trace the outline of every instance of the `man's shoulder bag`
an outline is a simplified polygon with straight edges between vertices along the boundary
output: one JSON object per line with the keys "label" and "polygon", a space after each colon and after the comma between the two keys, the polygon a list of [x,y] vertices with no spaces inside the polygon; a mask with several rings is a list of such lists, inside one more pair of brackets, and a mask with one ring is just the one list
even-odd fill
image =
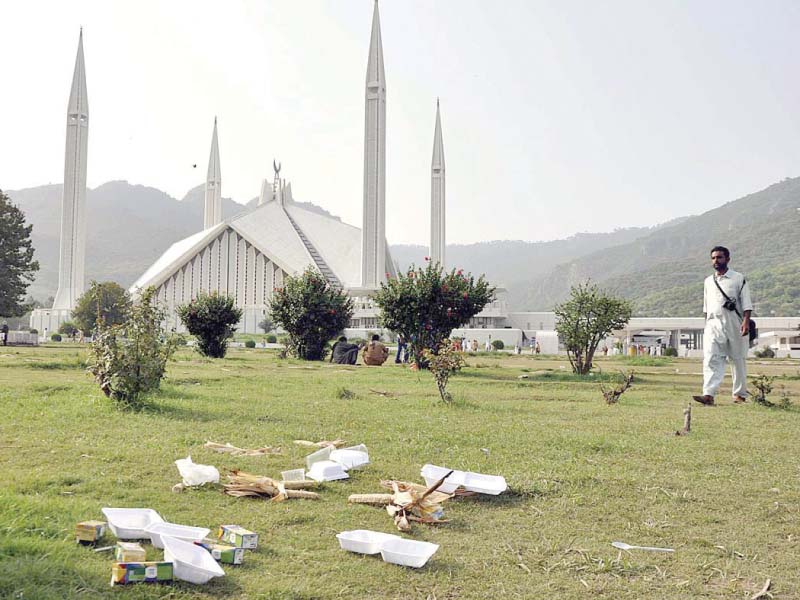
{"label": "man's shoulder bag", "polygon": [[[717,280],[716,276],[712,275],[715,284],[725,299],[724,308],[734,311],[742,320],[744,316],[739,312],[736,301],[728,296],[722,289]],[[758,337],[756,322],[751,318],[749,321],[749,327],[748,336],[751,343]],[[743,279],[742,290],[746,283],[746,279]]]}

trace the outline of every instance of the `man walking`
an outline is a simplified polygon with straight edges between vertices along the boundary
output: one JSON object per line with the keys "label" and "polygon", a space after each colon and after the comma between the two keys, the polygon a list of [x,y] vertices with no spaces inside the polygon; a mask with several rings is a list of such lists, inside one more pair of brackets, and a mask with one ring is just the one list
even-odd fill
{"label": "man walking", "polygon": [[716,246],[711,251],[711,260],[715,273],[706,278],[704,284],[704,311],[706,319],[703,341],[704,353],[703,371],[704,379],[702,396],[693,396],[694,400],[706,405],[714,405],[714,400],[724,376],[726,358],[732,365],[732,394],[735,403],[745,402],[747,397],[746,382],[746,358],[749,345],[749,333],[752,305],[749,287],[743,275],[728,268],[730,253],[726,247]]}

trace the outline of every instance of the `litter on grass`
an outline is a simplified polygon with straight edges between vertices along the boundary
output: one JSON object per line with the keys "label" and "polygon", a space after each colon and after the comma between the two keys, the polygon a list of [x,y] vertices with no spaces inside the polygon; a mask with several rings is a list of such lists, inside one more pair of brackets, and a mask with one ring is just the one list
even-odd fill
{"label": "litter on grass", "polygon": [[453,496],[437,491],[449,474],[449,472],[428,488],[417,485],[394,481],[388,482],[392,490],[392,494],[359,494],[351,495],[348,500],[351,503],[370,504],[380,506],[384,506],[388,514],[392,517],[397,528],[401,531],[410,531],[412,522],[435,524],[448,522],[442,518],[444,513],[442,503]]}
{"label": "litter on grass", "polygon": [[204,584],[214,577],[224,576],[225,572],[208,551],[201,547],[188,542],[167,536],[164,540],[164,559],[174,565],[174,577],[195,584]]}
{"label": "litter on grass", "polygon": [[169,582],[173,580],[174,576],[173,562],[168,561],[152,561],[150,562],[132,562],[130,563],[118,562],[113,563],[112,568],[111,586],[118,585],[138,583],[146,583]]}
{"label": "litter on grass", "polygon": [[116,561],[126,563],[142,562],[146,560],[146,551],[139,543],[118,541],[116,544],[114,556]]}
{"label": "litter on grass", "polygon": [[151,524],[144,530],[149,534],[152,545],[156,548],[162,549],[164,547],[163,542],[163,538],[169,536],[189,542],[193,542],[197,540],[201,540],[209,534],[210,529],[163,522]]}
{"label": "litter on grass", "polygon": [[319,494],[303,489],[316,486],[316,482],[306,481],[280,482],[268,477],[260,476],[234,470],[228,477],[228,483],[222,486],[225,494],[237,497],[250,496],[268,498],[275,502],[279,502],[288,499],[300,498],[305,499],[319,499]]}
{"label": "litter on grass", "polygon": [[294,440],[294,443],[301,446],[323,448],[328,446],[332,446],[335,448],[343,447],[346,443],[346,441],[341,439],[335,439],[337,440],[329,441],[326,440],[315,442],[304,440]]}
{"label": "litter on grass", "polygon": [[103,537],[107,524],[103,521],[92,520],[88,521],[80,522],[76,525],[76,541],[81,544],[88,545],[94,544]]}
{"label": "litter on grass", "polygon": [[204,447],[220,453],[227,453],[233,456],[260,456],[281,454],[281,447],[265,447],[253,449],[240,448],[232,445],[230,443],[222,444],[210,441],[207,441],[204,445]]}
{"label": "litter on grass", "polygon": [[339,463],[329,460],[321,460],[313,463],[309,469],[307,476],[311,479],[317,482],[333,481],[350,478],[343,466]]}
{"label": "litter on grass", "polygon": [[651,547],[631,545],[623,542],[615,541],[612,542],[612,546],[618,549],[627,551],[632,550],[640,550],[645,551],[660,552],[673,553],[674,549],[667,548]]}
{"label": "litter on grass", "polygon": [[343,531],[336,536],[342,549],[351,552],[372,555],[380,553],[384,562],[415,568],[419,568],[425,565],[430,558],[438,549],[438,545],[426,542],[413,540],[406,540],[396,535],[366,530]]}
{"label": "litter on grass", "polygon": [[163,522],[164,520],[157,512],[151,509],[133,508],[110,508],[106,507],[101,510],[107,519],[110,530],[114,535],[120,539],[149,539],[149,534],[144,530],[151,524],[157,522]]}
{"label": "litter on grass", "polygon": [[219,540],[226,542],[234,546],[247,549],[255,549],[258,545],[258,534],[252,531],[246,529],[238,525],[223,525],[219,527],[217,536]]}
{"label": "litter on grass", "polygon": [[237,565],[243,563],[245,549],[240,547],[208,538],[194,542],[194,544],[199,546],[211,553],[212,557],[220,563]]}
{"label": "litter on grass", "polygon": [[220,476],[219,471],[213,466],[193,463],[190,456],[185,459],[181,459],[174,461],[182,478],[182,482],[185,487],[203,485],[207,483],[218,483]]}
{"label": "litter on grass", "polygon": [[441,478],[444,473],[451,472],[439,490],[448,493],[454,493],[458,487],[462,487],[466,490],[482,494],[499,495],[508,489],[506,481],[503,476],[489,475],[465,471],[451,470],[445,467],[427,464],[421,468],[421,475],[429,485]]}

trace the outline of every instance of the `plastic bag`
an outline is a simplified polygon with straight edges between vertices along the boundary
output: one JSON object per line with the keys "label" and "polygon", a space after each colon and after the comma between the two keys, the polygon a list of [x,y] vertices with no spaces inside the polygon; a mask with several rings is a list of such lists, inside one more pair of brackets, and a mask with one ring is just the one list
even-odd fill
{"label": "plastic bag", "polygon": [[194,464],[190,456],[185,459],[176,460],[175,463],[183,480],[184,486],[195,486],[202,485],[206,483],[218,483],[220,476],[219,471],[214,466],[208,465]]}

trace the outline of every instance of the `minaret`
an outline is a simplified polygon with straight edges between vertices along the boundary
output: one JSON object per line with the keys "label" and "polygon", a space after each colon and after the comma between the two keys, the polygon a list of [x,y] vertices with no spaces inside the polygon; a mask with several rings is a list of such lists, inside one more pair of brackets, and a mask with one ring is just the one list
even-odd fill
{"label": "minaret", "polygon": [[54,309],[72,310],[84,290],[84,277],[86,230],[86,218],[85,209],[86,199],[87,153],[89,114],[82,36],[81,29],[67,113],[65,164],[62,204],[59,274],[59,285],[53,305]]}
{"label": "minaret", "polygon": [[385,173],[386,89],[378,4],[376,0],[374,8],[366,80],[364,166],[362,249],[362,288],[376,288],[385,278],[386,267],[385,263],[386,249],[385,226]]}
{"label": "minaret", "polygon": [[215,116],[210,156],[208,166],[205,194],[204,223],[204,230],[212,227],[222,222],[221,183],[221,176],[217,130],[217,120]]}
{"label": "minaret", "polygon": [[432,264],[439,263],[444,270],[445,265],[446,230],[445,225],[445,165],[439,103],[438,98],[437,103],[433,152],[431,168],[431,230],[430,259]]}

